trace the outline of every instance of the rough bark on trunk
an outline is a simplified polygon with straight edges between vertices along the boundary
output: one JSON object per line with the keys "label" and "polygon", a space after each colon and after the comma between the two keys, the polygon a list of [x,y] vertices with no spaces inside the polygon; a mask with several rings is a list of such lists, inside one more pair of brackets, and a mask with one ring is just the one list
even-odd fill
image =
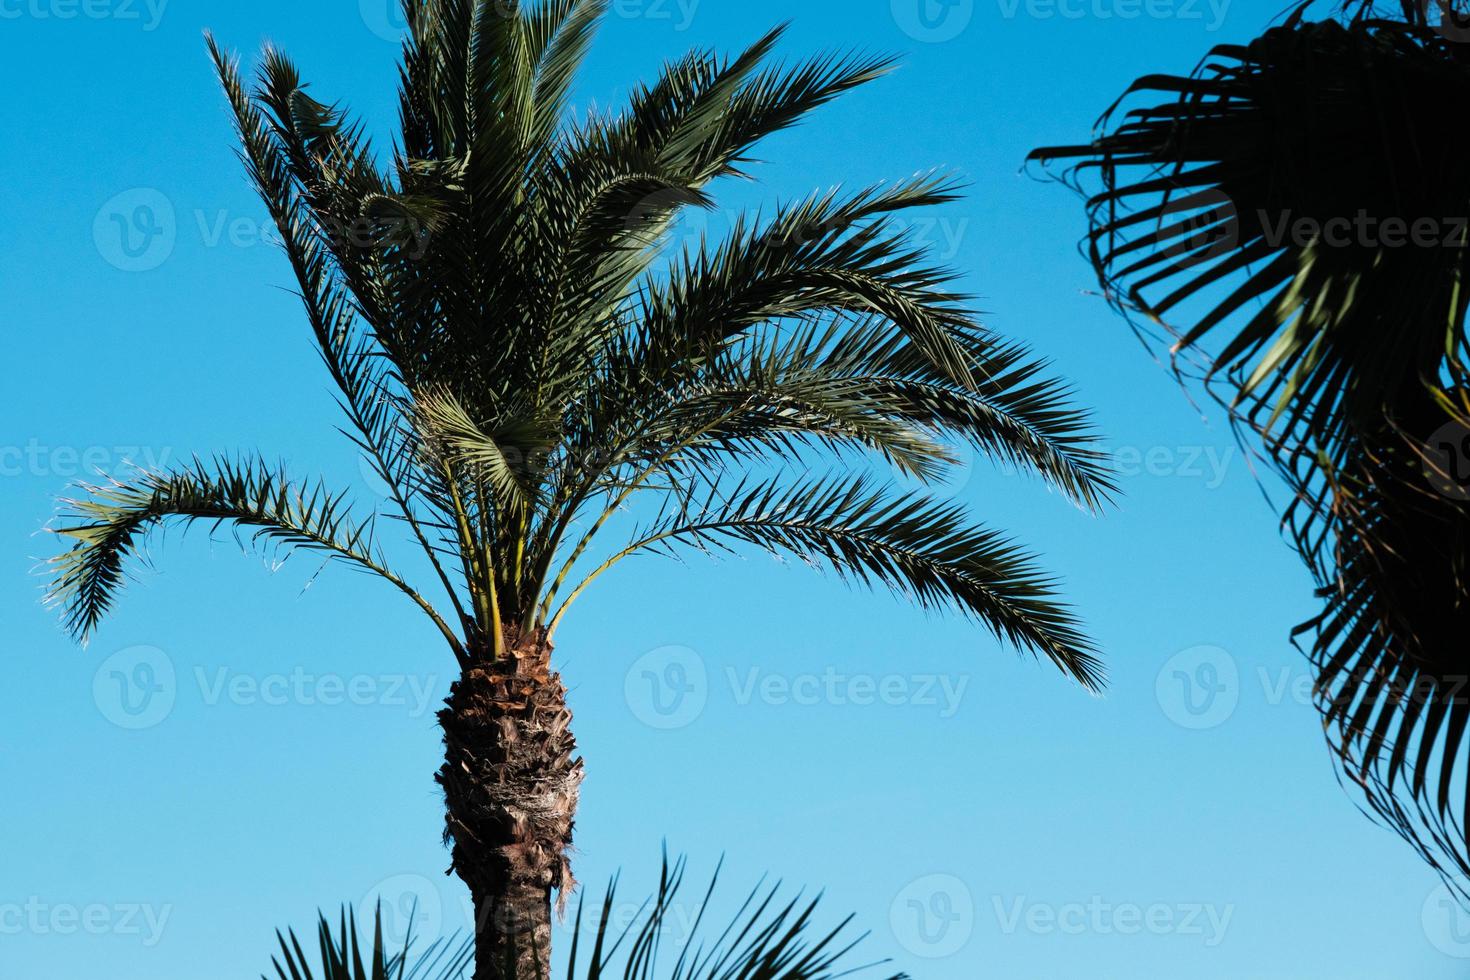
{"label": "rough bark on trunk", "polygon": [[551,646],[541,633],[508,636],[506,657],[468,668],[454,684],[439,718],[444,733],[445,761],[437,777],[446,799],[446,842],[452,845],[452,868],[469,886],[476,910],[476,980],[549,980],[552,889],[565,896],[574,885],[567,856],[583,769],[569,725],[571,717],[560,676],[550,671]]}

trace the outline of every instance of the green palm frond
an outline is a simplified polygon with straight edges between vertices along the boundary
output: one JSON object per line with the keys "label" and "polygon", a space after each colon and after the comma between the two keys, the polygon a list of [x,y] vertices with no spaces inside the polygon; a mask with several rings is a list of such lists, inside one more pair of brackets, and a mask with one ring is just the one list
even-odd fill
{"label": "green palm frond", "polygon": [[[711,922],[712,904],[723,868],[717,868],[688,921],[673,921],[681,910],[686,861],[664,858],[656,891],[627,925],[618,926],[618,879],[609,883],[600,906],[584,917],[585,898],[579,901],[565,974],[568,980],[829,980],[858,975],[871,976],[887,962],[854,962],[856,949],[868,936],[851,934],[852,916],[829,929],[816,924],[821,898],[783,897],[783,885],[758,882],[723,926]],[[412,922],[403,948],[389,952],[382,939],[381,910],[377,914],[371,948],[363,949],[354,913],[345,909],[335,930],[325,916],[318,916],[318,971],[293,931],[277,937],[280,954],[272,958],[277,980],[468,980],[474,951],[474,939],[437,941],[420,952],[413,951]],[[666,935],[675,927],[689,932],[677,943]],[[881,980],[908,980],[905,974],[886,974]]]}
{"label": "green palm frond", "polygon": [[1404,4],[1402,20],[1388,19],[1363,3],[1341,21],[1307,22],[1304,6],[1249,44],[1217,46],[1190,76],[1145,75],[1103,119],[1092,143],[1036,150],[1033,159],[1069,161],[1065,180],[1091,191],[1086,249],[1108,297],[1144,335],[1166,335],[1180,375],[1198,372],[1291,491],[1282,519],[1287,536],[1316,577],[1325,610],[1298,630],[1318,671],[1318,703],[1344,778],[1364,791],[1370,813],[1396,829],[1442,872],[1470,879],[1466,775],[1470,770],[1470,707],[1459,627],[1465,619],[1468,508],[1429,475],[1440,432],[1463,432],[1467,419],[1467,203],[1470,199],[1470,135],[1442,120],[1470,95],[1470,53],[1455,32],[1428,27],[1421,5]]}
{"label": "green palm frond", "polygon": [[415,951],[412,925],[401,949],[389,950],[383,938],[381,906],[376,910],[371,946],[365,950],[360,939],[355,911],[344,908],[335,931],[324,915],[318,915],[316,969],[294,931],[276,935],[279,953],[271,958],[276,980],[466,980],[473,964],[474,940],[436,940],[421,951]]}
{"label": "green palm frond", "polygon": [[1044,656],[1091,691],[1100,689],[1105,678],[1102,667],[1069,610],[1059,601],[1053,582],[1037,568],[1033,559],[1000,533],[973,525],[960,506],[875,486],[871,480],[862,477],[843,479],[740,481],[731,486],[712,484],[698,497],[679,497],[681,505],[636,532],[634,540],[597,568],[568,597],[568,604],[592,581],[621,560],[641,552],[668,552],[674,544],[710,551],[744,543],[830,570],[858,584],[884,588],[908,597],[925,608],[955,610],[973,617],[1010,643]]}
{"label": "green palm frond", "polygon": [[376,517],[355,518],[343,502],[343,496],[319,484],[299,485],[259,460],[196,460],[188,467],[116,479],[104,486],[87,486],[88,496],[69,501],[54,532],[72,541],[71,548],[52,560],[55,575],[48,598],[66,611],[66,626],[81,639],[87,639],[114,602],[124,578],[124,562],[139,551],[149,530],[166,523],[225,525],[247,532],[236,539],[266,552],[315,551],[379,575],[411,597],[430,616],[458,651],[454,635],[428,604],[409,588],[388,566],[375,541]]}

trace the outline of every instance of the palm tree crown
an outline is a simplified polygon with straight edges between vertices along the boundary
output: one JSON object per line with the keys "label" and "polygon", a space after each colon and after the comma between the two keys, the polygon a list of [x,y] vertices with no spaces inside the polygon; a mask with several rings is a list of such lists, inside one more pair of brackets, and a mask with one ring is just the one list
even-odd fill
{"label": "palm tree crown", "polygon": [[[312,329],[354,439],[388,488],[393,510],[438,574],[437,601],[392,572],[370,516],[353,516],[342,495],[253,459],[215,459],[88,489],[59,531],[75,543],[57,559],[53,594],[79,638],[90,635],[116,596],[127,557],[150,527],[169,521],[230,523],[252,530],[259,544],[311,548],[380,574],[425,611],[464,666],[496,659],[514,636],[553,630],[582,588],[621,559],[644,551],[753,545],[823,564],[856,581],[881,584],[930,607],[955,607],[1094,688],[1102,676],[1092,649],[1031,559],[998,533],[973,525],[962,509],[850,469],[811,472],[813,453],[872,455],[918,481],[932,481],[958,462],[946,442],[961,441],[1036,472],[1084,507],[1096,508],[1112,488],[1086,418],[1020,346],[997,339],[968,314],[948,272],[925,265],[923,249],[894,222],[895,214],[952,200],[954,182],[932,174],[847,194],[828,191],[737,222],[727,236],[669,255],[662,236],[683,209],[709,207],[717,180],[742,174],[754,143],[892,67],[885,58],[845,56],[772,64],[777,29],[731,60],[700,51],[669,64],[618,113],[570,114],[569,91],[606,1],[408,0],[400,95],[401,133],[385,162],[344,108],[314,99],[285,55],[267,49],[253,86],[212,39],[208,44],[233,112],[249,175],[281,232]],[[636,495],[659,498],[631,539],[604,544],[610,521]]]}

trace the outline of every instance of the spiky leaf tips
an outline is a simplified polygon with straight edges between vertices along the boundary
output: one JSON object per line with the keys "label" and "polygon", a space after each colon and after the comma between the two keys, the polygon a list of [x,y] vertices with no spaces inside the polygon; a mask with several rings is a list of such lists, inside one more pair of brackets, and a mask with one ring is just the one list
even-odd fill
{"label": "spiky leaf tips", "polygon": [[[712,206],[720,178],[745,174],[754,144],[893,66],[886,58],[829,55],[787,66],[772,60],[778,29],[730,59],[699,51],[669,64],[619,112],[572,113],[570,83],[606,5],[600,0],[521,3],[407,2],[398,141],[386,159],[342,104],[315,96],[285,54],[268,48],[252,83],[212,38],[209,46],[238,129],[246,169],[278,228],[317,344],[355,441],[388,489],[392,510],[433,566],[440,596],[410,591],[467,664],[502,654],[508,627],[528,633],[560,620],[557,592],[578,562],[640,550],[609,541],[611,515],[636,493],[679,506],[679,486],[723,486],[749,468],[811,463],[815,451],[848,468],[867,455],[925,482],[958,465],[953,446],[963,442],[1036,472],[1086,508],[1098,508],[1112,487],[1087,419],[1036,361],[975,323],[948,271],[927,264],[923,247],[897,218],[954,200],[954,181],[928,175],[845,194],[833,190],[738,221],[726,236],[669,253],[662,235],[684,209]],[[335,518],[343,499],[329,494],[323,514],[277,512],[261,507],[257,491],[294,485],[256,463],[224,463],[127,480],[79,502],[64,530],[77,544],[59,563],[54,593],[78,636],[90,635],[123,581],[123,559],[152,525],[201,517],[262,527],[275,542],[324,547],[295,527],[305,518]],[[933,563],[935,574],[918,590],[889,563],[881,577],[842,544],[844,513],[803,533],[855,578],[898,586],[926,603],[973,612],[1016,643],[1049,657],[1091,687],[1099,678],[1089,646],[1040,576],[1007,560],[981,570],[956,542],[990,539],[954,509],[916,499],[863,514],[866,527]],[[747,521],[741,538],[760,547],[790,547],[790,531]],[[392,575],[380,554],[368,561],[347,547],[333,553]],[[191,481],[208,500],[158,490]]]}
{"label": "spiky leaf tips", "polygon": [[1317,578],[1326,609],[1301,629],[1318,672],[1318,702],[1344,775],[1365,792],[1369,807],[1443,871],[1470,876],[1464,828],[1470,664],[1459,627],[1466,617],[1464,451],[1469,449],[1465,281],[1470,268],[1470,133],[1442,122],[1470,97],[1470,49],[1451,23],[1434,30],[1415,5],[1404,5],[1404,21],[1381,19],[1366,5],[1342,21],[1307,22],[1302,8],[1248,45],[1217,46],[1189,77],[1146,75],[1103,120],[1093,143],[1037,150],[1035,159],[1072,161],[1065,178],[1092,190],[1086,251],[1109,298],[1146,337],[1165,336],[1181,377],[1198,372],[1291,491],[1283,516],[1288,537]]}

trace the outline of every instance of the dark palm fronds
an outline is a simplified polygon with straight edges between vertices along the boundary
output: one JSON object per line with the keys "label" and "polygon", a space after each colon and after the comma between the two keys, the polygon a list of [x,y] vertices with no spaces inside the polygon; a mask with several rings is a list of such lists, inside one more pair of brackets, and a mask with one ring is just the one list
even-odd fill
{"label": "dark palm fronds", "polygon": [[[617,879],[609,884],[594,918],[585,916],[585,899],[580,900],[571,937],[565,976],[570,980],[832,980],[849,976],[872,976],[876,980],[907,980],[906,974],[877,975],[884,963],[858,960],[857,949],[868,936],[851,933],[851,915],[830,929],[816,924],[820,898],[782,897],[782,884],[757,883],[723,926],[709,920],[720,868],[685,920],[681,898],[686,864],[682,858],[672,862],[663,860],[658,888],[625,926],[618,926]],[[336,928],[323,916],[318,919],[319,974],[293,931],[278,936],[279,956],[272,958],[277,980],[467,980],[472,966],[473,940],[439,940],[416,954],[411,934],[401,950],[387,951],[382,936],[380,912],[369,950],[361,947],[354,913],[344,911]]]}
{"label": "dark palm fronds", "polygon": [[1470,270],[1470,131],[1445,123],[1470,96],[1470,53],[1451,20],[1432,27],[1417,6],[1392,21],[1363,4],[1345,20],[1307,21],[1303,7],[1247,45],[1219,45],[1188,76],[1150,75],[1140,78],[1104,118],[1092,143],[1036,150],[1032,159],[1068,162],[1067,182],[1095,189],[1086,201],[1092,227],[1084,246],[1110,301],[1148,338],[1164,337],[1181,377],[1196,369],[1291,492],[1282,526],[1317,580],[1326,610],[1300,630],[1319,673],[1318,701],[1345,778],[1365,790],[1369,808],[1450,876],[1470,874],[1465,824],[1469,656],[1457,628],[1466,616],[1466,506],[1460,472],[1467,413],[1466,275]]}

